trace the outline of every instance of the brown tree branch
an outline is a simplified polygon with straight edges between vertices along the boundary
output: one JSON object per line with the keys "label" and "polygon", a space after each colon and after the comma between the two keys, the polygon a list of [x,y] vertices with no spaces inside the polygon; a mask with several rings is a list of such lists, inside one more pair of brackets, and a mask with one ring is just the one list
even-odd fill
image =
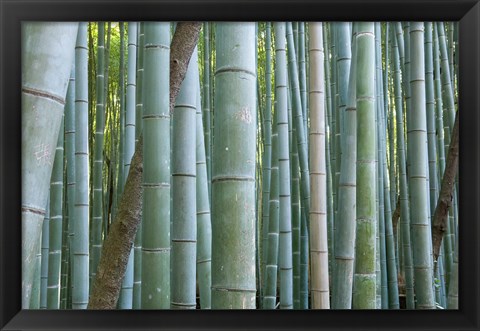
{"label": "brown tree branch", "polygon": [[458,127],[459,117],[457,112],[452,134],[452,138],[450,144],[444,173],[442,181],[441,189],[434,215],[432,226],[432,242],[435,265],[435,272],[438,264],[436,262],[438,258],[442,239],[447,227],[447,218],[449,209],[452,205],[453,189],[458,166],[459,144],[459,136]]}
{"label": "brown tree branch", "polygon": [[[113,221],[108,234],[104,242],[101,256],[91,292],[88,309],[115,309],[121,287],[122,280],[125,273],[127,264],[138,226],[141,220],[142,200],[143,149],[143,137],[140,136],[136,146],[125,186],[118,209],[118,213]],[[187,67],[194,49],[198,41],[201,23],[197,22],[179,22],[171,43],[170,60],[170,109],[172,110],[177,96],[186,73]]]}
{"label": "brown tree branch", "polygon": [[[202,25],[198,22],[182,22],[177,24],[174,37],[171,42],[170,63],[170,114],[173,114],[176,96],[178,95],[179,91],[189,64],[191,55],[198,41],[200,30]],[[190,54],[188,58],[185,58],[185,54]]]}

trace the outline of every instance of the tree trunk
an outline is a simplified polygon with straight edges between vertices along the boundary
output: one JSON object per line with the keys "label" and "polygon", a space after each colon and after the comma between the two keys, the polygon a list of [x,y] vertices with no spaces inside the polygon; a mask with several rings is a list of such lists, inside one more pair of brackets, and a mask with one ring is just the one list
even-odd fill
{"label": "tree trunk", "polygon": [[459,134],[458,129],[459,117],[457,112],[457,114],[452,134],[452,139],[449,148],[444,175],[443,176],[441,189],[434,215],[432,225],[432,236],[434,261],[437,261],[443,236],[447,228],[448,214],[450,208],[452,204],[454,184],[458,166],[459,144]]}
{"label": "tree trunk", "polygon": [[[138,225],[141,219],[142,201],[143,146],[143,140],[140,135],[132,161],[120,203],[117,215],[104,242],[102,253],[90,298],[88,309],[115,309],[123,276],[125,272],[130,252]],[[198,40],[201,24],[196,22],[179,22],[171,43],[170,62],[170,109],[172,109],[182,81],[185,75],[191,55]]]}

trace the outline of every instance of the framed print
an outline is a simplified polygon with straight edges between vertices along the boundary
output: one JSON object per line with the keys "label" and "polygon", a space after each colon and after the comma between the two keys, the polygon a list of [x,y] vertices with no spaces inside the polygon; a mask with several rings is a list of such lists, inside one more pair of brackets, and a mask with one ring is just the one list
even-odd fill
{"label": "framed print", "polygon": [[480,6],[477,1],[250,1],[16,1],[0,0],[1,10],[1,192],[1,328],[7,330],[64,329],[280,329],[410,329],[479,330],[478,244],[479,102]]}

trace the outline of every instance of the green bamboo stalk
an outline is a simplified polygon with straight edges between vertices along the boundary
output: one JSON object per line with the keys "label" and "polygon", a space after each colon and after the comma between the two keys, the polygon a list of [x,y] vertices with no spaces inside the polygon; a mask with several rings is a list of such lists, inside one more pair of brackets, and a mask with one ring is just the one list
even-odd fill
{"label": "green bamboo stalk", "polygon": [[[118,109],[118,127],[114,128],[113,121],[114,123],[113,117],[108,126],[111,131],[116,133],[112,136],[111,151],[112,157],[115,161],[115,164],[109,168],[109,175],[111,175],[107,188],[107,191],[113,191],[111,214],[107,215],[107,218],[111,219],[115,217],[118,206],[124,188],[125,176],[124,169],[125,147],[125,74],[124,70],[125,62],[124,39],[124,22],[120,22],[119,26],[120,30],[119,64],[118,100],[115,105]],[[117,150],[114,141],[114,137],[118,136],[118,150]],[[104,228],[106,228],[108,220],[104,220]],[[117,184],[115,190],[113,187],[113,181]],[[109,112],[107,112],[107,120],[108,116]]]}
{"label": "green bamboo stalk", "polygon": [[301,213],[301,235],[300,258],[300,309],[308,309],[309,305],[309,249],[309,242],[308,231],[306,221],[306,215],[303,213]]}
{"label": "green bamboo stalk", "polygon": [[[291,182],[291,199],[292,221],[292,252],[293,274],[293,309],[300,309],[300,291],[301,283],[300,271],[301,229],[301,217],[302,209],[300,205],[300,187],[299,170],[298,151],[297,136],[295,124],[292,118],[292,97],[290,91],[290,83],[287,87],[287,108],[288,114],[289,140],[290,152]],[[308,277],[308,270],[307,272],[307,279]]]}
{"label": "green bamboo stalk", "polygon": [[451,82],[452,87],[454,83],[454,64],[453,66],[454,60],[454,42],[455,44],[454,37],[454,22],[445,22],[444,24],[446,28],[446,32],[448,32],[448,63],[450,74]]}
{"label": "green bamboo stalk", "polygon": [[438,278],[439,297],[438,301],[442,307],[447,308],[448,308],[447,299],[447,293],[445,283],[444,261],[444,255],[443,250],[444,252],[443,245],[440,250],[440,252],[438,264],[438,274],[437,272]]}
{"label": "green bamboo stalk", "polygon": [[453,264],[451,274],[449,287],[448,292],[448,299],[447,303],[448,309],[458,309],[458,271],[458,251],[459,247],[458,240],[456,240],[455,254],[454,255]]}
{"label": "green bamboo stalk", "polygon": [[380,273],[377,277],[380,281],[376,283],[380,288],[380,292],[376,293],[381,295],[380,302],[381,309],[388,309],[388,291],[386,250],[385,233],[385,211],[384,178],[383,158],[386,146],[382,131],[384,131],[382,120],[384,113],[382,88],[383,86],[382,63],[381,44],[382,42],[381,27],[379,22],[375,22],[375,52],[376,74],[375,84],[376,98],[375,106],[376,110],[377,135],[376,142],[378,147],[377,154],[376,174],[377,182],[377,192],[378,206],[377,210],[378,216],[378,231],[377,235],[379,239],[379,246],[377,246],[377,252],[380,256]]}
{"label": "green bamboo stalk", "polygon": [[[64,176],[64,119],[62,118],[55,155],[54,166],[52,172],[50,191],[50,210],[49,245],[48,271],[47,292],[47,309],[59,309],[60,305],[60,281],[62,250],[62,242],[63,204]],[[67,102],[66,107],[73,106]],[[69,88],[66,93],[71,92]]]}
{"label": "green bamboo stalk", "polygon": [[[125,130],[124,153],[124,158],[123,162],[124,166],[124,174],[128,175],[130,167],[131,160],[133,156],[137,137],[136,136],[136,113],[141,111],[141,109],[137,110],[136,97],[136,75],[138,75],[136,66],[137,54],[137,47],[136,43],[137,35],[137,22],[130,22],[128,25],[128,46],[127,75],[125,111]],[[127,176],[125,176],[122,185],[125,185]]]}
{"label": "green bamboo stalk", "polygon": [[[210,150],[212,154],[213,152],[214,133],[215,117],[214,119],[215,101],[214,97],[215,93],[215,75],[213,74],[216,68],[216,61],[211,61],[210,65],[211,65],[209,86],[210,88],[210,114],[211,112],[210,119]],[[216,57],[215,40],[215,28],[213,28],[215,23],[210,22],[209,24],[210,36],[209,41],[211,54],[210,55],[211,58]],[[210,197],[210,205],[212,201],[211,186],[211,182],[212,176],[211,178],[212,164],[212,155],[210,155],[210,172],[207,172],[208,178],[209,191]]]}
{"label": "green bamboo stalk", "polygon": [[[410,78],[411,70],[410,68],[411,64],[410,39],[411,37],[409,32],[410,30],[410,22],[403,22],[404,36],[404,45],[405,52],[404,67],[402,71],[403,74],[402,77],[404,87],[405,101],[406,119],[405,124],[408,133],[409,126],[411,122],[410,115],[411,117],[411,93]],[[410,168],[410,162],[411,158],[410,149],[408,149],[408,135],[406,147],[407,151],[407,172]],[[410,181],[408,185],[410,186]]]}
{"label": "green bamboo stalk", "polygon": [[[331,167],[330,169],[332,185],[332,194],[333,208],[332,212],[335,219],[337,212],[337,200],[338,202],[337,192],[338,182],[336,181],[337,157],[336,148],[337,150],[337,137],[338,115],[337,106],[338,102],[337,97],[337,88],[336,84],[337,78],[337,71],[335,70],[336,62],[336,52],[335,23],[329,23],[329,33],[328,37],[330,50],[330,55],[326,59],[332,58],[328,61],[329,65],[328,71],[331,73],[329,78],[330,84],[331,109],[330,138],[330,147]],[[335,225],[334,227],[334,234],[335,232]]]}
{"label": "green bamboo stalk", "polygon": [[[444,130],[443,118],[444,114],[441,87],[439,46],[437,29],[437,25],[433,23],[434,34],[433,32],[434,40],[434,47],[433,51],[434,65],[435,102],[436,122],[437,131],[438,155],[438,176],[437,180],[441,180],[444,174],[446,158],[445,157]],[[445,272],[445,279],[446,287],[448,287],[450,276],[451,267],[453,264],[452,245],[450,233],[451,233],[450,222],[447,222],[447,230],[442,244],[444,248],[444,258],[445,262],[444,266]]]}
{"label": "green bamboo stalk", "polygon": [[[301,101],[303,116],[304,126],[306,135],[308,132],[308,126],[307,99],[307,90],[306,65],[305,42],[305,22],[298,22],[298,47],[296,43],[296,46],[298,54],[299,80]],[[307,144],[308,146],[308,139]]]}
{"label": "green bamboo stalk", "polygon": [[[327,122],[329,129],[327,140],[328,144],[327,145],[327,150],[331,149],[329,148],[331,139],[332,141],[331,134],[331,127],[334,120],[332,117],[332,107],[331,88],[330,67],[329,38],[328,27],[328,23],[323,23],[324,46],[324,51],[326,54],[324,64],[325,79],[326,99],[326,112]],[[329,163],[331,162],[327,162],[327,167]],[[329,178],[331,176],[326,176]]]}
{"label": "green bamboo stalk", "polygon": [[[278,135],[277,116],[273,116],[271,158],[271,178],[269,202],[268,240],[266,263],[265,269],[264,284],[263,309],[276,309],[276,302],[278,258],[279,221],[279,188],[278,157]],[[277,111],[277,103],[275,103],[275,114]]]}
{"label": "green bamboo stalk", "polygon": [[408,196],[408,190],[406,172],[405,145],[404,138],[405,140],[403,118],[404,118],[400,72],[400,62],[398,49],[399,41],[397,37],[393,50],[394,78],[395,108],[396,112],[397,151],[400,179],[399,183],[400,189],[401,222],[400,227],[403,249],[404,266],[405,274],[406,304],[406,309],[414,309],[413,267],[412,262],[412,254],[410,242],[410,212]]}
{"label": "green bamboo stalk", "polygon": [[372,309],[376,307],[376,301],[375,297],[376,291],[375,259],[376,255],[376,219],[375,200],[376,194],[375,171],[375,135],[376,137],[374,96],[375,90],[375,64],[374,23],[360,22],[358,26],[358,32],[356,36],[357,50],[356,59],[357,63],[356,94],[357,120],[357,166],[356,175],[357,179],[356,210],[356,236],[354,286],[352,304],[353,309]]}
{"label": "green bamboo stalk", "polygon": [[206,162],[206,146],[204,140],[204,134],[200,94],[200,80],[197,85],[196,136],[196,205],[197,209],[196,213],[197,239],[196,255],[197,259],[197,276],[199,287],[200,305],[201,309],[211,309],[211,241],[212,240],[210,207],[208,189],[208,180]]}
{"label": "green bamboo stalk", "polygon": [[255,309],[255,304],[255,177],[255,151],[256,117],[253,113],[256,105],[255,31],[255,23],[216,23],[216,69],[215,78],[217,89],[215,96],[215,106],[217,111],[215,118],[212,169],[212,308],[233,308]]}
{"label": "green bamboo stalk", "polygon": [[338,110],[340,121],[340,153],[341,157],[337,160],[338,178],[337,182],[338,184],[341,170],[341,161],[343,158],[343,150],[346,144],[343,138],[344,129],[345,113],[348,95],[349,76],[351,63],[351,41],[350,43],[351,36],[349,27],[350,23],[346,22],[335,22],[336,32],[337,57],[336,62],[338,98]]}
{"label": "green bamboo stalk", "polygon": [[211,195],[211,149],[212,145],[211,138],[211,114],[210,116],[211,108],[210,95],[211,91],[210,82],[210,65],[211,61],[210,56],[210,23],[205,22],[203,26],[204,48],[203,57],[204,70],[203,79],[203,107],[202,105],[203,113],[204,128],[205,142],[205,147],[206,161],[208,181],[208,186],[209,198]]}
{"label": "green bamboo stalk", "polygon": [[[383,228],[384,236],[381,249],[385,250],[384,254],[385,264],[382,270],[382,305],[384,309],[399,309],[398,287],[394,240],[391,208],[390,185],[387,162],[387,149],[386,132],[387,128],[385,114],[388,114],[385,110],[388,104],[384,103],[385,99],[381,97],[388,93],[384,88],[383,72],[381,66],[381,58],[380,54],[381,46],[377,43],[377,53],[378,55],[377,62],[380,66],[377,71],[377,78],[380,98],[377,99],[379,106],[378,111],[379,147],[379,179],[380,181],[379,190],[382,186],[381,199],[383,197],[383,203],[379,200],[384,210],[384,215],[380,214],[380,220],[383,215],[383,220],[380,224]],[[378,24],[376,32],[381,35],[380,24]],[[385,49],[389,49],[386,45]],[[381,38],[378,39],[381,43]]]}
{"label": "green bamboo stalk", "polygon": [[432,36],[432,22],[425,22],[425,69],[426,91],[426,105],[427,125],[429,172],[430,196],[430,211],[432,216],[434,212],[438,195],[438,184],[437,179],[438,177],[436,160],[437,156],[436,143],[435,107],[434,78]]}
{"label": "green bamboo stalk", "polygon": [[[107,131],[113,132],[114,113],[116,112],[108,110],[113,110],[112,99],[109,92],[109,87],[111,84],[111,80],[109,80],[110,69],[110,62],[111,30],[111,22],[107,22],[106,41],[104,47],[104,72],[102,72],[104,81],[103,88],[104,88],[103,95],[105,96],[103,101],[104,107],[104,117],[108,116],[109,112],[111,119]],[[107,186],[102,200],[106,202],[102,204],[103,206],[103,219],[108,220],[111,213],[116,207],[115,193],[112,194],[114,170],[115,166],[109,166],[107,176]],[[116,157],[114,148],[116,139],[116,135],[108,135],[111,141],[109,151],[110,164],[116,165]],[[92,230],[90,236],[90,283],[93,281],[92,276],[93,272],[97,271],[92,269],[93,259],[93,241]],[[90,192],[90,205],[94,206],[93,182],[95,179],[93,175],[90,179],[91,194]],[[90,157],[91,169],[95,168],[95,151]],[[90,141],[89,150],[95,150],[95,147],[91,138]],[[92,114],[88,117],[92,119],[90,122],[93,122],[93,107],[91,108]],[[105,118],[103,125],[105,130],[106,123],[108,123],[108,118]],[[91,131],[88,132],[94,132],[93,123],[90,125]],[[93,218],[92,207],[90,217]],[[93,89],[92,88],[90,95],[94,94]],[[105,227],[105,220],[101,226]],[[93,37],[92,40],[91,48],[93,48]],[[88,31],[92,30],[91,25]],[[105,145],[104,150],[108,149]],[[88,78],[92,81],[93,81],[93,78]],[[98,103],[98,102],[95,97],[95,102]],[[111,200],[114,202],[110,205]],[[102,144],[106,144],[104,140]]]}
{"label": "green bamboo stalk", "polygon": [[333,186],[331,160],[332,160],[330,151],[331,147],[332,135],[331,125],[332,120],[332,107],[330,85],[330,63],[328,49],[329,51],[328,42],[327,23],[323,23],[324,47],[324,52],[327,52],[325,57],[324,66],[325,77],[326,97],[325,105],[326,109],[326,150],[327,190],[327,217],[328,239],[328,248],[330,253],[329,256],[329,271],[332,272],[332,257],[334,254],[334,210],[333,197],[335,193],[332,187]]}
{"label": "green bamboo stalk", "polygon": [[310,211],[310,243],[311,265],[311,281],[312,309],[330,309],[329,296],[328,247],[327,239],[326,200],[326,175],[325,152],[325,126],[324,81],[324,60],[322,23],[311,23],[309,27],[310,39],[309,51],[310,63],[310,83],[309,90],[310,120],[311,127],[310,132],[310,180],[312,184],[310,187],[311,204]]}
{"label": "green bamboo stalk", "polygon": [[432,282],[431,239],[428,221],[428,211],[426,177],[428,155],[426,149],[427,134],[426,117],[424,43],[424,31],[423,23],[412,22],[410,27],[411,53],[411,63],[410,82],[412,97],[411,103],[412,107],[411,124],[408,131],[409,149],[414,157],[410,162],[409,180],[411,189],[410,198],[412,216],[411,220],[414,245],[413,257],[415,281],[416,307],[420,309],[435,309]]}
{"label": "green bamboo stalk", "polygon": [[[305,213],[305,208],[304,204],[300,204],[300,305],[299,309],[308,309],[309,301],[309,246],[307,220]],[[300,35],[302,39],[300,41],[300,47],[305,50],[308,40],[307,36],[308,34],[308,25],[302,21],[300,28]],[[305,58],[305,63],[306,65],[305,72],[306,79],[305,86],[310,79],[309,74],[309,57],[307,51]],[[309,115],[309,105],[308,98],[305,90],[304,101],[305,101],[303,105],[305,107],[306,119]],[[295,141],[294,146],[295,154],[298,161],[298,141]],[[331,241],[329,241],[329,251],[331,251]],[[308,133],[308,122],[306,122],[306,130]],[[299,171],[299,165],[297,162],[296,170]],[[293,119],[291,124],[295,127]],[[295,129],[295,138],[296,136],[296,127]]]}
{"label": "green bamboo stalk", "polygon": [[[386,128],[389,140],[388,169],[390,184],[389,182],[390,190],[389,194],[390,196],[390,206],[393,207],[397,205],[397,182],[396,171],[397,167],[395,155],[395,145],[394,116],[393,107],[389,107],[389,98],[392,105],[393,103],[392,92],[389,88],[389,83],[391,80],[389,74],[392,69],[390,68],[391,64],[391,57],[390,53],[392,40],[394,39],[390,28],[392,24],[387,22],[385,25],[385,65],[386,69],[384,72],[384,83],[383,87],[384,93],[384,101],[386,121]],[[397,233],[394,233],[395,243],[397,242],[396,239]],[[395,261],[398,261],[397,257]],[[395,250],[396,252],[396,245]]]}
{"label": "green bamboo stalk", "polygon": [[[60,298],[59,309],[67,309],[67,303],[69,284],[69,269],[70,265],[69,258],[68,230],[68,215],[66,211],[63,216],[62,233],[62,240],[61,263],[61,272],[59,286],[60,284]],[[67,185],[64,185],[65,194],[67,191]],[[65,195],[63,200],[65,201],[67,197]],[[63,207],[64,211],[66,207]],[[48,301],[47,304],[48,307]]]}
{"label": "green bamboo stalk", "polygon": [[[459,60],[458,39],[458,34],[459,26],[458,22],[453,22],[454,32],[453,36],[454,40],[454,71],[450,72],[452,73],[452,83],[454,90],[458,90],[458,74],[459,76],[458,67]],[[455,103],[458,104],[458,94],[459,93],[455,94]]]}
{"label": "green bamboo stalk", "polygon": [[49,239],[50,217],[50,195],[47,201],[46,211],[46,215],[42,227],[42,233],[41,254],[40,261],[41,259],[40,274],[40,292],[39,309],[47,309],[47,296],[48,274],[49,252]]}
{"label": "green bamboo stalk", "polygon": [[309,226],[308,214],[309,216],[310,200],[310,190],[308,156],[306,137],[306,129],[304,126],[303,115],[301,107],[301,99],[299,87],[298,71],[296,63],[297,63],[294,45],[293,41],[292,26],[291,22],[287,22],[286,27],[288,66],[289,71],[288,76],[291,83],[292,90],[293,110],[293,115],[296,127],[300,168],[301,184],[300,191],[301,189],[302,205],[304,206],[305,214],[307,217],[307,223]]}
{"label": "green bamboo stalk", "polygon": [[[296,57],[299,58],[299,34],[298,36],[299,28],[299,22],[292,22],[292,31],[294,44],[296,52]],[[297,65],[298,67],[298,62]]]}
{"label": "green bamboo stalk", "polygon": [[[135,142],[137,142],[142,128],[143,100],[143,81],[144,37],[144,22],[137,22],[137,29],[138,36],[137,43],[137,70],[135,96],[136,101],[135,120]],[[133,298],[132,309],[141,309],[142,261],[142,222],[140,222],[136,234],[134,244],[134,263]]]}
{"label": "green bamboo stalk", "polygon": [[291,199],[290,192],[290,166],[288,134],[287,92],[287,67],[285,43],[285,23],[274,23],[275,39],[275,52],[276,56],[275,65],[275,97],[277,105],[278,150],[279,184],[279,258],[280,280],[280,309],[293,309],[293,272],[292,249]]}
{"label": "green bamboo stalk", "polygon": [[91,249],[92,259],[90,274],[91,279],[95,277],[98,264],[102,249],[102,240],[103,210],[103,165],[105,116],[105,102],[104,75],[105,69],[104,64],[105,54],[104,50],[105,31],[103,22],[98,22],[97,60],[96,93],[96,116],[95,121],[96,125],[95,132],[94,158],[93,173],[93,200],[91,237],[92,245]]}
{"label": "green bamboo stalk", "polygon": [[145,96],[144,88],[145,84],[144,83],[145,72],[144,68],[145,56],[145,22],[137,22],[137,31],[138,35],[137,44],[137,52],[136,75],[136,81],[135,97],[136,101],[135,112],[135,143],[137,143],[142,132],[143,128],[143,121],[142,121],[144,109],[144,94]]}
{"label": "green bamboo stalk", "polygon": [[[41,284],[41,246],[39,246],[39,249],[35,257],[34,266],[35,270],[32,287],[30,301],[29,305],[29,309],[40,309],[40,294],[41,288],[40,290]],[[43,221],[45,221],[45,217]],[[48,211],[45,212],[48,213]]]}
{"label": "green bamboo stalk", "polygon": [[60,283],[61,285],[61,309],[66,309],[68,305],[68,299],[71,293],[70,288],[71,248],[71,243],[70,230],[73,226],[74,214],[75,180],[75,118],[74,114],[75,108],[75,69],[72,65],[65,104],[65,118],[64,125],[65,129],[64,133],[65,149],[65,170],[61,177],[65,181],[64,189],[63,224],[62,255],[62,275]]}
{"label": "green bamboo stalk", "polygon": [[87,59],[88,55],[87,44],[87,23],[79,23],[77,42],[75,49],[76,54],[75,65],[76,88],[75,95],[75,123],[76,127],[75,148],[75,163],[76,183],[75,187],[76,191],[75,196],[75,215],[73,249],[73,265],[74,271],[73,275],[72,304],[72,309],[86,309],[88,303],[89,285],[89,197],[88,193],[89,181],[89,173],[88,134],[88,82]]}
{"label": "green bamboo stalk", "polygon": [[[350,309],[352,300],[353,273],[354,265],[355,228],[356,210],[356,141],[357,137],[356,108],[356,60],[350,66],[347,103],[345,108],[344,129],[344,141],[345,143],[342,156],[343,160],[340,173],[338,192],[338,203],[343,207],[338,209],[334,246],[335,244],[334,258],[335,256],[334,284],[332,290],[332,308],[337,309]],[[351,56],[356,57],[356,35],[354,31]]]}
{"label": "green bamboo stalk", "polygon": [[[395,44],[395,28],[393,23],[386,23],[387,28],[386,35],[388,42],[386,52],[385,61],[387,68],[385,75],[384,91],[387,91],[385,103],[387,116],[387,130],[389,141],[388,167],[390,184],[390,203],[392,215],[392,226],[395,263],[397,271],[397,284],[400,271],[400,263],[402,251],[399,250],[400,242],[400,230],[399,226],[400,212],[398,172],[398,157],[396,153],[397,148],[395,114],[395,94],[393,86],[394,80],[393,48]],[[393,222],[393,217],[397,217],[394,225]]]}
{"label": "green bamboo stalk", "polygon": [[68,217],[68,229],[67,242],[69,253],[67,258],[69,263],[68,270],[68,281],[66,305],[67,307],[71,308],[73,273],[73,243],[74,235],[75,213],[75,184],[76,180],[75,169],[75,138],[76,134],[75,125],[75,65],[73,64],[71,68],[71,71],[67,96],[67,101],[65,109],[65,150],[67,167],[66,171],[67,193],[66,206]]}
{"label": "green bamboo stalk", "polygon": [[[266,92],[264,112],[263,118],[264,122],[264,149],[262,163],[263,168],[262,179],[262,235],[261,237],[263,241],[262,247],[263,251],[262,258],[262,279],[265,278],[266,270],[266,264],[268,252],[268,241],[270,190],[271,183],[272,145],[272,110],[271,101],[272,97],[271,92],[271,22],[266,22],[265,39],[266,66],[265,71],[265,86]],[[263,280],[262,289],[264,290],[265,283]],[[262,306],[263,304],[263,299],[264,295],[262,295]]]}
{"label": "green bamboo stalk", "polygon": [[[387,163],[387,145],[386,136],[387,132],[386,115],[389,111],[384,109],[388,107],[388,103],[384,103],[386,99],[380,100],[379,115],[379,135],[380,143],[383,149],[380,155],[379,162],[379,167],[383,170],[382,186],[384,190],[383,194],[384,200],[384,234],[386,267],[381,279],[386,278],[388,292],[381,297],[386,301],[385,305],[390,309],[399,309],[397,270],[395,250],[395,239],[393,233],[392,215],[391,204],[389,171]],[[384,85],[378,84],[381,96],[388,94],[388,88],[384,89]],[[383,79],[383,73],[380,67],[379,78],[380,83]],[[393,161],[393,152],[390,156]],[[386,44],[385,49],[389,49]],[[391,140],[390,144],[394,144]]]}
{"label": "green bamboo stalk", "polygon": [[170,126],[169,93],[169,70],[170,44],[170,28],[169,23],[165,22],[160,23],[146,22],[144,29],[145,38],[144,57],[144,86],[149,86],[149,89],[145,89],[143,115],[143,162],[143,186],[142,267],[141,303],[142,309],[164,309],[170,307]]}
{"label": "green bamboo stalk", "polygon": [[443,22],[436,22],[438,37],[440,54],[441,66],[441,72],[442,92],[443,103],[445,107],[444,111],[446,116],[446,120],[445,123],[449,134],[452,132],[455,119],[455,108],[451,75],[452,77],[452,72],[450,68],[449,61],[449,57],[447,51],[447,44],[445,35],[444,24]]}
{"label": "green bamboo stalk", "polygon": [[57,141],[69,75],[74,55],[74,46],[78,27],[78,23],[24,23],[22,30],[22,201],[22,309],[29,308],[33,280],[35,272],[35,259],[41,244],[42,221],[45,215],[45,209],[53,164],[52,154]]}
{"label": "green bamboo stalk", "polygon": [[197,242],[196,219],[196,156],[195,152],[196,104],[197,100],[196,89],[199,80],[197,61],[198,57],[197,48],[195,48],[177,98],[173,116],[172,147],[172,219],[173,223],[171,238],[172,242],[171,263],[171,309],[195,309],[196,305],[196,250]]}
{"label": "green bamboo stalk", "polygon": [[[292,125],[292,133],[291,156],[290,155],[291,163],[291,186],[292,218],[292,242],[293,282],[293,289],[294,309],[300,309],[301,267],[301,219],[300,196],[300,184],[299,171],[298,150],[296,129],[294,124],[291,120],[291,98],[289,94],[288,102],[289,108],[289,125]],[[307,272],[307,278],[308,276],[308,270]]]}
{"label": "green bamboo stalk", "polygon": [[[263,273],[261,273],[262,268],[261,265],[261,235],[262,225],[261,221],[262,213],[261,215],[262,201],[262,183],[263,179],[262,174],[263,135],[263,114],[261,102],[262,96],[261,98],[260,83],[257,76],[256,83],[256,88],[257,92],[256,99],[256,112],[258,126],[257,128],[255,172],[255,221],[255,247],[256,257],[255,261],[256,265],[256,287],[258,290],[257,297],[258,301],[257,303],[259,306],[263,294],[262,281]],[[258,68],[258,22],[255,22],[255,43],[256,45],[255,50],[256,68]]]}
{"label": "green bamboo stalk", "polygon": [[[124,34],[124,22],[120,22],[119,25],[120,32],[119,67],[119,77],[118,88],[119,102],[118,100],[119,108],[119,153],[119,162],[117,162],[118,169],[117,188],[117,200],[120,200],[121,195],[124,187],[125,179],[128,174],[125,174],[124,169],[125,141],[125,119],[126,115],[125,110],[125,76],[124,69],[125,65]],[[108,222],[104,222],[105,225]]]}
{"label": "green bamboo stalk", "polygon": [[[390,199],[386,198],[385,201],[385,235],[386,247],[387,269],[388,291],[388,309],[399,309],[400,307],[399,303],[398,282],[398,278],[395,247],[395,240],[393,232],[392,216]],[[384,156],[383,162],[384,162],[384,193],[386,197],[390,191],[390,184],[388,176],[386,161]]]}
{"label": "green bamboo stalk", "polygon": [[[335,42],[335,61],[334,68],[336,80],[336,103],[335,114],[336,118],[335,137],[335,152],[336,166],[333,181],[335,193],[334,204],[334,209],[335,217],[337,217],[339,212],[338,203],[338,190],[340,179],[341,167],[343,156],[342,156],[345,143],[343,138],[344,131],[345,111],[347,100],[347,91],[349,80],[349,75],[351,60],[351,45],[350,41],[351,37],[349,23],[345,22],[335,22],[333,26]],[[335,246],[334,244],[330,255],[332,258],[335,254],[334,250]],[[334,226],[334,234],[336,230],[336,226]],[[334,243],[336,238],[332,238]],[[335,259],[333,265],[335,267]]]}

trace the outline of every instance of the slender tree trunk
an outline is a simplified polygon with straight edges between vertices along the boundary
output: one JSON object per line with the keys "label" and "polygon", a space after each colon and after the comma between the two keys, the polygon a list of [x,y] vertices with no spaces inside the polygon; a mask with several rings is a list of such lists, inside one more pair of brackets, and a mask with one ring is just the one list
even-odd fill
{"label": "slender tree trunk", "polygon": [[[103,249],[96,277],[94,281],[88,308],[93,309],[115,309],[123,276],[125,272],[128,259],[135,235],[141,218],[142,202],[143,145],[143,140],[141,135],[136,146],[129,173],[126,181],[125,188],[120,201],[118,212],[103,245]],[[201,24],[196,22],[181,22],[177,26],[171,45],[170,58],[170,107],[172,108],[181,83],[184,77],[193,50],[197,43]]]}
{"label": "slender tree trunk", "polygon": [[454,184],[457,173],[458,166],[459,146],[459,124],[458,113],[457,113],[452,134],[452,139],[450,144],[444,173],[442,181],[441,188],[433,219],[432,226],[433,253],[435,263],[438,259],[439,253],[442,240],[447,228],[448,216],[448,212],[452,204]]}

